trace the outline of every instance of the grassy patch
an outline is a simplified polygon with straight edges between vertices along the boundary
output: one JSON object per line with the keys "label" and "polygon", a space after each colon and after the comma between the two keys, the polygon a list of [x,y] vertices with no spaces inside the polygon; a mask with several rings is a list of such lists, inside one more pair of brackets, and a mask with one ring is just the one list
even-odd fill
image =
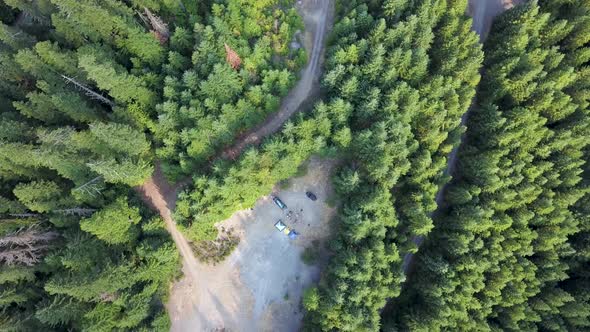
{"label": "grassy patch", "polygon": [[286,190],[289,189],[291,185],[291,181],[288,179],[286,180],[281,181],[278,183],[278,187],[282,190]]}
{"label": "grassy patch", "polygon": [[315,240],[314,240],[311,247],[306,247],[304,251],[301,255],[301,258],[303,262],[307,265],[312,265],[316,263],[319,257],[319,241]]}
{"label": "grassy patch", "polygon": [[295,177],[302,177],[306,175],[307,175],[308,171],[309,162],[307,161],[306,161],[299,166],[295,175]]}
{"label": "grassy patch", "polygon": [[239,237],[233,233],[233,229],[226,229],[222,227],[220,234],[216,240],[212,241],[202,241],[193,243],[192,247],[198,259],[203,262],[215,265],[223,260],[232,253],[239,243],[240,239]]}
{"label": "grassy patch", "polygon": [[337,195],[333,194],[330,194],[325,200],[326,205],[331,208],[335,208],[338,202]]}

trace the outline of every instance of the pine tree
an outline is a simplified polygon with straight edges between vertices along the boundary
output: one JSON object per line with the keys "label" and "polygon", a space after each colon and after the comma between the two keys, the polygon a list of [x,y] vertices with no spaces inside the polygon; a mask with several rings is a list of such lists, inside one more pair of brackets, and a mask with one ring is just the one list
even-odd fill
{"label": "pine tree", "polygon": [[343,16],[333,29],[332,46],[328,51],[327,68],[323,83],[332,99],[340,98],[351,105],[352,114],[349,120],[350,144],[345,150],[347,167],[338,173],[335,181],[343,206],[338,218],[340,229],[333,249],[336,253],[319,287],[320,306],[307,314],[306,325],[309,330],[373,331],[381,327],[379,312],[385,305],[387,299],[399,296],[402,280],[402,255],[414,250],[412,238],[427,233],[433,228],[430,214],[436,209],[435,196],[438,188],[449,179],[442,173],[446,165],[446,156],[457,143],[461,130],[459,126],[460,118],[469,106],[479,79],[478,71],[482,58],[476,35],[470,31],[470,21],[464,16],[466,2],[410,1],[362,3],[351,2],[342,7]]}
{"label": "pine tree", "polygon": [[30,210],[38,212],[47,212],[63,206],[66,198],[62,188],[57,183],[50,181],[35,181],[28,183],[22,183],[16,186],[14,190],[14,194],[19,200],[23,204]]}
{"label": "pine tree", "polygon": [[139,214],[139,209],[135,208],[129,207],[125,197],[120,197],[111,204],[99,211],[93,214],[92,217],[85,219],[80,222],[80,228],[85,231],[94,235],[100,239],[110,244],[129,244],[136,240],[139,234],[139,230],[136,225],[140,222],[141,218]]}
{"label": "pine tree", "polygon": [[[161,300],[178,268],[178,255],[162,227],[163,222],[153,222],[149,210],[127,200],[130,185],[140,185],[153,171],[149,160],[151,144],[143,130],[154,123],[148,111],[157,101],[155,90],[163,76],[160,72],[165,47],[140,23],[130,3],[112,0],[100,1],[7,0],[8,7],[0,3],[0,106],[0,259],[3,265],[0,271],[0,330],[19,331],[89,330],[93,329],[146,330],[169,327]],[[157,24],[174,17],[173,9],[179,5],[166,4],[164,14],[151,10],[152,21]],[[175,22],[191,31],[195,18],[183,13]],[[101,76],[101,69],[114,77]]]}
{"label": "pine tree", "polygon": [[121,2],[107,0],[101,4],[88,0],[79,1],[69,0],[49,0],[60,10],[52,16],[52,20],[58,32],[71,42],[79,46],[87,39],[93,42],[102,42],[113,46],[138,58],[145,63],[152,65],[159,65],[163,58],[163,49],[158,40],[150,33],[145,31],[134,19],[133,11]]}
{"label": "pine tree", "polygon": [[149,106],[153,104],[155,98],[153,92],[144,86],[144,82],[139,78],[128,73],[126,69],[112,61],[110,56],[107,52],[96,47],[83,47],[78,50],[78,55],[79,65],[87,74],[89,79],[95,82],[100,89],[108,91],[111,96],[120,103],[137,103],[143,106]]}
{"label": "pine tree", "polygon": [[[436,215],[436,231],[420,251],[418,262],[407,288],[393,309],[394,317],[387,317],[389,329],[436,330],[452,329],[533,330],[569,330],[572,326],[556,313],[586,306],[585,299],[578,303],[572,293],[558,285],[569,277],[567,262],[575,252],[568,241],[580,231],[578,216],[571,211],[588,190],[580,175],[587,138],[588,118],[582,115],[587,112],[575,100],[569,86],[575,79],[574,70],[567,61],[567,50],[555,47],[565,39],[570,28],[564,27],[565,34],[555,32],[553,25],[561,26],[562,22],[541,11],[536,1],[516,7],[497,18],[486,44],[485,73],[477,99],[478,105],[468,119],[465,143],[459,152],[459,178],[451,183],[445,195],[445,205]],[[579,326],[585,326],[584,316],[573,314],[581,319]]]}

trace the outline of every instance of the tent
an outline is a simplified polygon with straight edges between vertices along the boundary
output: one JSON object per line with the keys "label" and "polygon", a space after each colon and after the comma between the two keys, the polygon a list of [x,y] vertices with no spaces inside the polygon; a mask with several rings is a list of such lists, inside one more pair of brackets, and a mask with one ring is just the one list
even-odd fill
{"label": "tent", "polygon": [[275,224],[274,226],[281,232],[283,232],[287,227],[282,221],[280,218]]}
{"label": "tent", "polygon": [[283,223],[281,219],[280,219],[275,223],[274,227],[281,232],[286,235],[291,239],[295,239],[298,237],[299,233],[298,233],[294,230],[292,230]]}

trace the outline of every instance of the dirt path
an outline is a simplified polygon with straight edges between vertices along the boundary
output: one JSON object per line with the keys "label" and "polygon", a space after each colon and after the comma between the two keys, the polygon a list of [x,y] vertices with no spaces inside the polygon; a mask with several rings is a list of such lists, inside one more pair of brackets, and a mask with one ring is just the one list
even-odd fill
{"label": "dirt path", "polygon": [[473,18],[473,30],[478,33],[482,42],[486,39],[491,27],[494,18],[504,11],[523,1],[524,0],[469,0],[468,14]]}
{"label": "dirt path", "polygon": [[142,195],[143,200],[149,204],[157,211],[165,221],[166,227],[177,247],[183,259],[183,271],[186,276],[190,278],[196,278],[198,275],[196,271],[198,263],[188,242],[178,230],[172,218],[172,210],[174,209],[177,195],[177,191],[181,184],[173,186],[167,182],[159,166],[156,166],[156,170],[151,178],[136,190]]}
{"label": "dirt path", "polygon": [[[497,15],[519,3],[525,0],[469,0],[468,14],[473,18],[472,30],[479,34],[482,44],[487,37],[494,19]],[[456,174],[457,159],[458,145],[450,153],[448,157],[447,164],[446,173],[452,176]],[[414,253],[408,253],[404,255],[402,268],[406,275],[409,270],[414,257]],[[444,193],[447,183],[437,192],[436,199],[437,206],[441,206],[444,199]],[[418,248],[424,242],[424,237],[420,236],[412,239]],[[467,119],[472,106],[469,110],[462,115],[461,120],[461,126],[465,125]],[[462,136],[461,141],[463,140],[464,136]]]}
{"label": "dirt path", "polygon": [[332,5],[332,0],[305,0],[299,2],[298,6],[305,22],[306,32],[306,36],[313,35],[313,39],[306,37],[306,41],[313,40],[312,45],[306,45],[306,49],[311,56],[307,65],[301,74],[301,78],[296,85],[283,100],[279,111],[270,115],[264,123],[242,138],[234,145],[224,151],[222,157],[226,159],[236,159],[247,146],[257,144],[265,137],[279,130],[288,119],[297,112],[301,110],[300,105],[314,94],[313,88],[317,88],[317,84],[321,73],[321,57],[324,52],[324,41],[327,34],[330,9]]}
{"label": "dirt path", "polygon": [[[174,285],[167,308],[172,319],[172,331],[218,331],[228,327],[236,331],[297,331],[302,315],[299,311],[299,301],[303,287],[319,277],[319,268],[306,269],[299,260],[305,238],[296,241],[297,249],[287,249],[294,244],[284,240],[285,236],[272,229],[273,220],[264,220],[264,233],[256,232],[247,233],[248,227],[241,222],[254,216],[248,211],[237,212],[227,226],[239,228],[242,236],[250,234],[247,241],[242,241],[231,258],[216,266],[201,264],[195,257],[189,243],[177,229],[172,214],[179,189],[191,180],[187,179],[173,185],[168,183],[157,164],[153,177],[137,189],[145,201],[158,211],[182,256],[184,277]],[[321,62],[333,0],[298,0],[298,9],[304,20],[306,30],[304,40],[310,59],[294,89],[284,98],[280,110],[274,114],[261,126],[223,153],[224,158],[236,158],[246,146],[258,143],[266,136],[278,131],[285,121],[299,110],[302,103],[314,94],[321,72]],[[270,285],[260,288],[256,284],[267,271],[273,261],[280,262],[278,271]],[[237,260],[246,257],[241,264],[248,264],[252,255],[261,256],[256,260],[259,264],[254,273],[241,273]],[[270,234],[284,244],[274,248],[266,238]],[[292,300],[279,303],[278,298],[284,296],[285,289],[292,292]],[[320,214],[308,225],[325,221],[327,217]],[[263,210],[269,210],[267,197],[256,205],[266,204]],[[256,253],[262,245],[266,249],[263,255]],[[317,177],[324,180],[330,177],[326,174]],[[301,200],[302,192],[297,192],[297,200]],[[243,279],[251,286],[245,288]],[[324,234],[316,229],[315,234]],[[321,211],[310,207],[310,211]],[[275,252],[275,248],[283,248]]]}

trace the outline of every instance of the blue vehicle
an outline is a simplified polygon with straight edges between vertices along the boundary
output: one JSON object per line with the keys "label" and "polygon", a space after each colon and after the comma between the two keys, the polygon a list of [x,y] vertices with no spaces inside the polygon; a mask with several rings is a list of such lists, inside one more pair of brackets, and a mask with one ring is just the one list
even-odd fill
{"label": "blue vehicle", "polygon": [[273,201],[274,201],[277,206],[283,210],[285,210],[287,207],[287,205],[283,202],[276,196],[272,195],[271,197]]}

